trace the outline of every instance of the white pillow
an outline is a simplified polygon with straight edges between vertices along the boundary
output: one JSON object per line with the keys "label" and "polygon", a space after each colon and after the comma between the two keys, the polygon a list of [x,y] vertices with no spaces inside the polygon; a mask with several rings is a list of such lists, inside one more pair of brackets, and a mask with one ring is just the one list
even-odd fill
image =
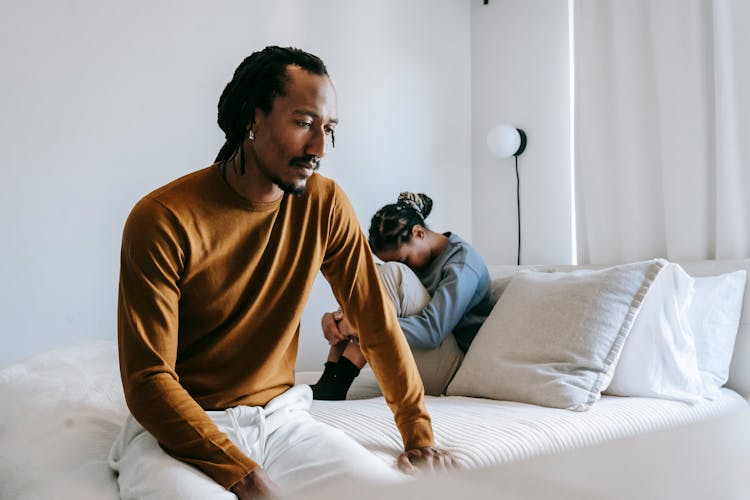
{"label": "white pillow", "polygon": [[695,403],[702,398],[703,392],[701,376],[698,370],[695,345],[687,313],[692,298],[694,280],[677,264],[668,262],[660,272],[644,299],[643,305],[625,343],[612,380],[605,393],[620,396],[631,396],[654,397]]}
{"label": "white pillow", "polygon": [[616,361],[649,287],[666,261],[652,260],[597,270],[579,270],[568,272],[526,272],[518,274],[510,281],[471,345],[462,364],[448,388],[447,395],[475,396],[501,400],[517,401],[572,410],[586,410],[600,398],[600,392],[609,383]]}
{"label": "white pillow", "polygon": [[713,276],[695,278],[695,292],[691,307],[688,311],[688,317],[695,339],[698,366],[702,377],[705,396],[711,399],[718,396],[719,390],[728,380],[729,370],[740,318],[746,280],[746,270],[739,270],[734,272]]}

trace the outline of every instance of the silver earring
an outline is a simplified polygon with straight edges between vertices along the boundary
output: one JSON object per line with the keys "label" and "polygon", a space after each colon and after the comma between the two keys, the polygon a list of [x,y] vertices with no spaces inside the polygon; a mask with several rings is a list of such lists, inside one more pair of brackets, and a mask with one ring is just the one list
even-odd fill
{"label": "silver earring", "polygon": [[254,131],[250,130],[248,134],[248,139],[252,141],[253,140],[255,139],[255,135]]}

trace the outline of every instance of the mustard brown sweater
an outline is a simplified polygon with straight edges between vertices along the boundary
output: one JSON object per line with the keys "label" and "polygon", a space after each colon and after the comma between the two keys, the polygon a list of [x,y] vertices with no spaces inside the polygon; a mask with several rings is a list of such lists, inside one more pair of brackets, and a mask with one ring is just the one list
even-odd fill
{"label": "mustard brown sweater", "polygon": [[213,423],[203,410],[220,410],[239,405],[264,405],[293,385],[301,315],[317,273],[322,270],[345,314],[359,334],[365,356],[380,381],[385,399],[392,410],[406,449],[433,445],[431,422],[424,405],[422,383],[391,305],[381,285],[369,247],[348,199],[338,185],[316,173],[308,180],[306,193],[301,196],[284,195],[276,202],[264,204],[250,203],[231,189],[223,179],[219,165],[212,165],[167,184],[141,199],[132,210],[125,225],[122,243],[118,311],[118,335],[121,376],[127,404],[134,417],[154,436],[167,453],[200,469],[228,489],[258,466],[251,458],[245,455]]}

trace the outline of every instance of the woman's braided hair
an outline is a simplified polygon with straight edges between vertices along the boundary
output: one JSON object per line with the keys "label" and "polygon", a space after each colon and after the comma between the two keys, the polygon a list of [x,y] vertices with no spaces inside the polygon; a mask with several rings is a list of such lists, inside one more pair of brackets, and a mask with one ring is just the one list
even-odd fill
{"label": "woman's braided hair", "polygon": [[286,95],[286,86],[288,81],[287,66],[296,65],[313,74],[328,76],[326,66],[320,58],[299,49],[291,47],[284,48],[276,46],[270,46],[245,58],[235,71],[232,79],[226,86],[221,95],[218,105],[218,124],[225,135],[225,142],[216,158],[215,162],[227,162],[239,149],[240,155],[240,173],[245,174],[245,157],[242,145],[246,136],[248,124],[252,126],[256,108],[268,114],[272,108],[274,97]]}
{"label": "woman's braided hair", "polygon": [[396,203],[386,205],[376,212],[371,220],[368,240],[372,251],[376,252],[394,249],[410,241],[412,236],[412,229],[416,224],[426,228],[425,220],[432,210],[433,200],[425,194],[419,193],[401,192]]}

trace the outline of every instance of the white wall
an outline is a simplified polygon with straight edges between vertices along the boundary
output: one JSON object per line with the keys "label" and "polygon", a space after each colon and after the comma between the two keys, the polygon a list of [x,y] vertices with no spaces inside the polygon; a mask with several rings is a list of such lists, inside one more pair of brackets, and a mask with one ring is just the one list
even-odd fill
{"label": "white wall", "polygon": [[[296,45],[320,55],[327,63],[338,91],[341,119],[335,152],[324,162],[323,173],[337,179],[349,194],[365,229],[373,212],[404,189],[430,193],[436,203],[430,222],[435,229],[455,231],[474,243],[490,264],[515,262],[515,181],[512,161],[491,158],[484,143],[487,130],[498,122],[510,122],[527,130],[530,145],[520,160],[522,181],[523,262],[570,262],[571,257],[567,1],[559,0],[491,0],[486,7],[480,0],[381,0],[374,2],[344,0],[224,1],[218,5],[194,0],[176,3],[165,0],[126,2],[87,0],[0,3],[0,62],[4,76],[0,96],[0,149],[3,153],[0,193],[0,367],[33,353],[87,339],[114,339],[120,230],[130,208],[140,196],[178,176],[211,163],[223,139],[214,119],[219,94],[243,56],[268,44]],[[319,334],[319,316],[335,304],[325,282],[319,280],[303,319],[299,368],[317,369],[327,349]]]}
{"label": "white wall", "polygon": [[[350,196],[365,229],[373,212],[405,189],[425,191],[435,199],[432,227],[472,237],[471,194],[470,7],[459,0],[379,0],[375,2],[343,0],[225,1],[221,2],[149,0],[122,2],[95,0],[41,0],[32,2],[3,2],[0,6],[0,65],[3,75],[0,97],[0,142],[2,178],[0,185],[0,329],[0,367],[33,353],[88,339],[114,339],[120,233],[129,209],[144,194],[178,176],[211,163],[223,140],[214,118],[219,93],[243,57],[267,44],[296,45],[319,55],[326,61],[338,92],[340,116],[336,151],[325,161],[321,172],[338,180]],[[319,369],[327,350],[317,324],[321,313],[334,305],[328,286],[320,282],[303,319],[299,368]]]}
{"label": "white wall", "polygon": [[571,263],[573,258],[572,244],[569,77],[568,2],[564,0],[490,0],[488,6],[477,0],[471,3],[472,139],[473,187],[473,243],[489,264],[515,264],[517,247],[516,204],[516,180],[513,159],[501,160],[491,156],[487,150],[486,137],[488,130],[499,123],[508,123],[525,130],[528,136],[527,150],[519,157],[522,235],[521,262],[525,264],[548,263]]}

